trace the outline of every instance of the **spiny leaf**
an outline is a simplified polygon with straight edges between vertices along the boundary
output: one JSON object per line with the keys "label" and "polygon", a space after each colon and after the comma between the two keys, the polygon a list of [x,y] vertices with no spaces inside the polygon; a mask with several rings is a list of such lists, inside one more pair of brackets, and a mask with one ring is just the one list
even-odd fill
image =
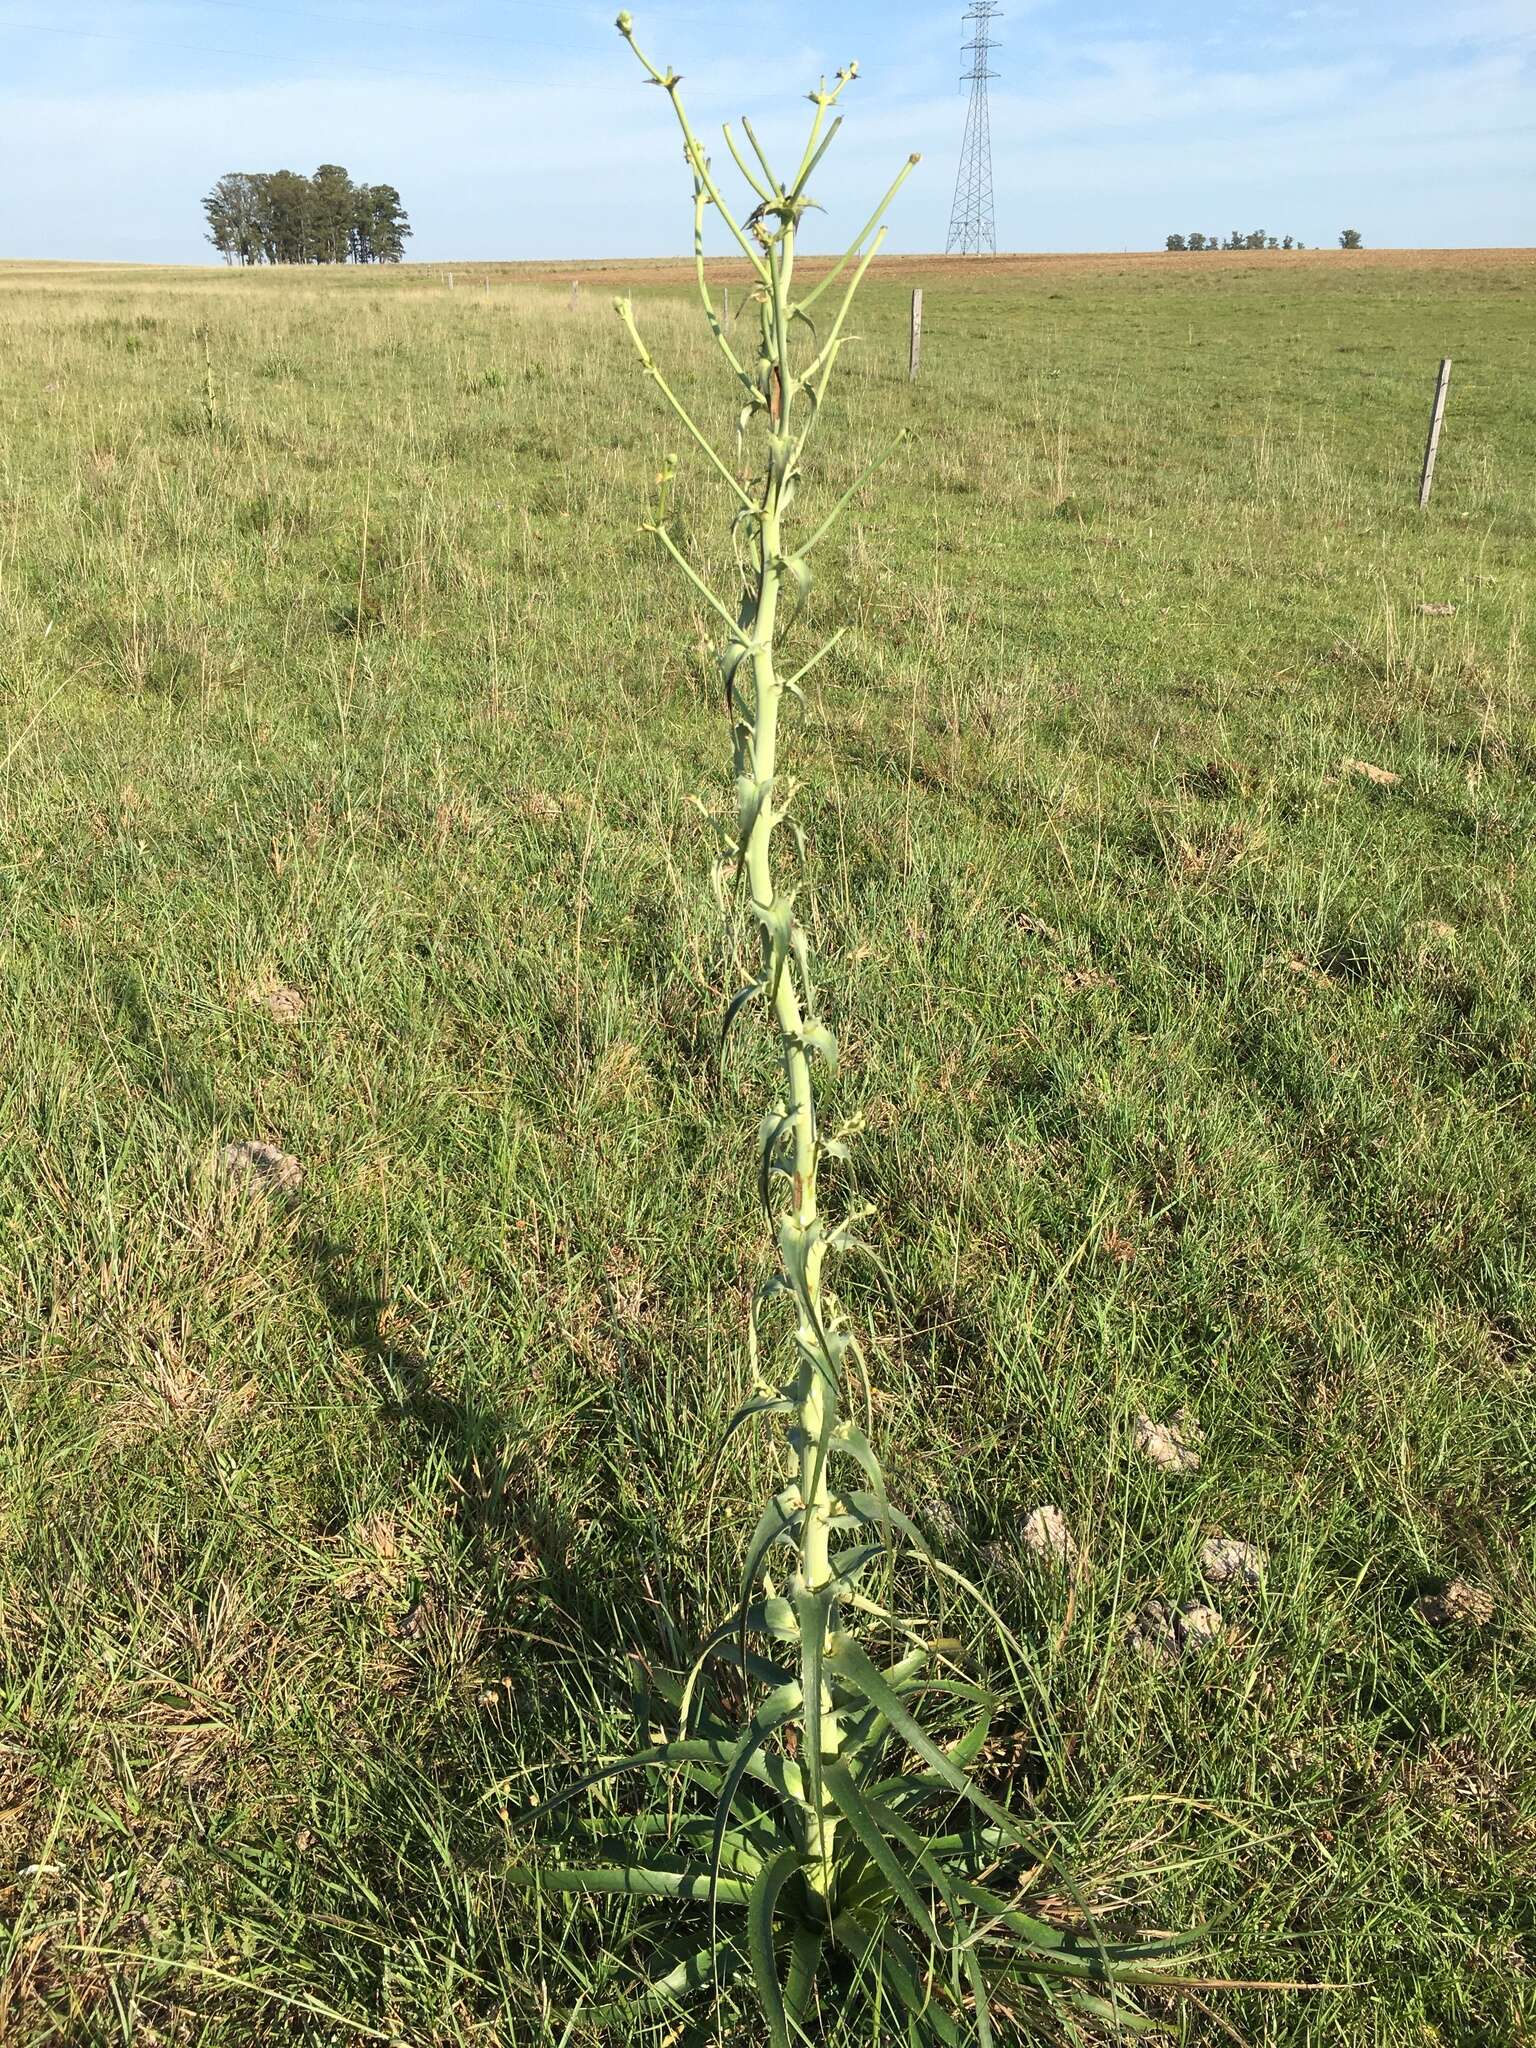
{"label": "spiny leaf", "polygon": [[937,1947],[940,1938],[927,1904],[846,1767],[834,1759],[824,1765],[822,1776],[826,1788],[871,1860],[875,1863],[930,1942]]}
{"label": "spiny leaf", "polygon": [[[971,1724],[960,1738],[946,1747],[945,1754],[955,1768],[966,1771],[978,1758],[990,1734],[998,1704],[994,1697],[975,1688],[985,1702]],[[885,1781],[871,1789],[882,1797],[903,1796],[903,1803],[916,1804],[930,1796],[954,1796],[948,1781],[929,1774],[908,1774]]]}
{"label": "spiny leaf", "polygon": [[830,1029],[822,1022],[813,1020],[803,1026],[797,1041],[800,1047],[808,1053],[815,1053],[825,1061],[830,1071],[836,1072],[839,1059],[838,1041]]}
{"label": "spiny leaf", "polygon": [[772,1215],[772,1177],[775,1172],[786,1173],[792,1171],[779,1157],[780,1146],[787,1133],[791,1132],[795,1120],[793,1112],[785,1110],[781,1104],[776,1104],[762,1119],[759,1142],[759,1194],[765,1212]]}
{"label": "spiny leaf", "polygon": [[933,1980],[925,1980],[919,1959],[896,1925],[888,1920],[872,1926],[862,1915],[844,1910],[834,1920],[832,1933],[840,1946],[879,1975],[887,1995],[919,2031],[919,2038],[934,2037],[946,2048],[963,2048],[963,2038],[956,2024],[935,2001]]}
{"label": "spiny leaf", "polygon": [[742,1974],[742,1965],[729,1949],[716,1942],[686,1954],[683,1959],[660,1977],[655,1978],[615,2002],[601,2007],[583,2006],[579,2016],[585,2025],[615,2026],[630,2020],[636,2011],[655,2005],[667,2005],[730,1982]]}
{"label": "spiny leaf", "polygon": [[749,1953],[754,1984],[768,2026],[771,2048],[792,2048],[786,1999],[779,1980],[775,1941],[776,1909],[781,1891],[799,1867],[800,1856],[794,1848],[785,1849],[760,1871],[748,1902],[747,1924]]}
{"label": "spiny leaf", "polygon": [[797,555],[780,559],[778,566],[781,575],[791,587],[795,600],[788,624],[808,600],[814,581],[811,569],[802,557]]}
{"label": "spiny leaf", "polygon": [[817,1926],[800,1926],[791,1932],[789,1966],[784,1985],[784,2001],[787,2018],[791,2025],[803,2029],[808,2012],[816,1975],[826,1942],[826,1930]]}
{"label": "spiny leaf", "polygon": [[774,1545],[793,1536],[801,1525],[805,1509],[797,1488],[793,1486],[781,1490],[762,1513],[748,1545],[742,1577],[742,1600],[745,1607],[764,1558]]}
{"label": "spiny leaf", "polygon": [[[750,1877],[784,1845],[784,1836],[769,1809],[738,1814],[722,1843],[722,1853],[742,1866],[734,1873]],[[623,1816],[624,1838],[679,1844],[687,1848],[709,1850],[714,1838],[714,1814],[686,1814],[666,1811]],[[623,1861],[623,1845],[614,1846],[607,1837],[596,1837],[594,1847],[604,1854],[612,1850],[614,1861]]]}
{"label": "spiny leaf", "polygon": [[[859,1490],[844,1494],[833,1504],[835,1512],[848,1513],[868,1525],[882,1527],[888,1534],[892,1531],[902,1536],[918,1556],[928,1558],[928,1548],[915,1524],[901,1512],[890,1507],[882,1486],[878,1494]],[[854,1430],[849,1438],[834,1439],[834,1449],[847,1449],[857,1457],[852,1438],[863,1441],[861,1432]]]}
{"label": "spiny leaf", "polygon": [[858,1643],[844,1633],[837,1633],[829,1641],[825,1655],[832,1670],[883,1711],[893,1730],[957,1793],[979,1809],[1021,1847],[1030,1846],[1016,1820],[987,1796],[965,1773],[954,1765],[923,1728]]}
{"label": "spiny leaf", "polygon": [[[733,1806],[742,1781],[771,1736],[793,1718],[801,1703],[801,1690],[797,1681],[791,1681],[771,1694],[764,1700],[745,1731],[723,1781],[717,1803],[711,1854],[711,1869],[718,1872],[722,1845],[729,1830]],[[716,1895],[711,1893],[712,1907]]]}
{"label": "spiny leaf", "polygon": [[795,1401],[785,1395],[758,1397],[739,1408],[730,1420],[712,1459],[710,1474],[711,1480],[727,1447],[738,1431],[752,1420],[767,1415],[797,1413]]}
{"label": "spiny leaf", "polygon": [[768,905],[752,904],[752,913],[762,930],[767,970],[767,986],[770,1001],[776,1001],[785,965],[789,956],[794,925],[794,896],[780,894]]}
{"label": "spiny leaf", "polygon": [[984,1920],[1002,1926],[1053,1961],[1060,1961],[1071,1974],[1095,1977],[1103,1975],[1104,1965],[1097,1953],[1088,1959],[1075,1954],[1071,1933],[1027,1913],[1007,1900],[1000,1898],[972,1880],[963,1878],[957,1881],[962,1899]]}
{"label": "spiny leaf", "polygon": [[[840,1423],[831,1440],[831,1455],[851,1458],[870,1480],[877,1521],[887,1546],[894,1550],[894,1533],[898,1525],[888,1501],[883,1469],[864,1432],[850,1422]],[[855,1507],[865,1496],[856,1493],[849,1504]]]}
{"label": "spiny leaf", "polygon": [[804,681],[834,650],[847,630],[846,626],[839,628],[792,676],[784,681],[783,687],[798,696],[803,694],[799,687]]}
{"label": "spiny leaf", "polygon": [[1143,2038],[1162,2036],[1166,2038],[1168,2030],[1161,2023],[1138,2011],[1132,2003],[1122,1996],[1104,1997],[1074,1989],[1067,1996],[1067,2001],[1075,2010],[1111,2028],[1116,2035]]}
{"label": "spiny leaf", "polygon": [[[838,1753],[851,1770],[859,1766],[867,1776],[880,1762],[888,1729],[881,1711],[866,1701],[858,1709],[844,1703],[842,1710],[843,1741]],[[898,1692],[921,1682],[921,1675],[928,1661],[926,1652],[919,1649],[885,1671],[886,1680]]]}
{"label": "spiny leaf", "polygon": [[741,857],[745,858],[747,845],[762,813],[773,794],[773,782],[770,778],[756,780],[744,775],[737,778],[735,786],[737,805],[737,844]]}
{"label": "spiny leaf", "polygon": [[829,1562],[833,1583],[841,1587],[853,1586],[870,1566],[887,1558],[888,1552],[884,1544],[863,1546],[829,1554]]}
{"label": "spiny leaf", "polygon": [[728,1766],[736,1750],[735,1738],[687,1737],[664,1743],[633,1753],[566,1786],[554,1797],[521,1810],[517,1818],[526,1821],[536,1821],[568,1805],[583,1793],[618,1776],[645,1769],[668,1769],[701,1765]]}
{"label": "spiny leaf", "polygon": [[736,1021],[752,1000],[763,993],[766,985],[761,979],[740,990],[728,1007],[722,1024],[720,1036],[720,1051],[722,1058],[731,1031]]}
{"label": "spiny leaf", "polygon": [[682,1899],[706,1903],[713,1895],[728,1903],[745,1904],[752,1888],[748,1882],[721,1876],[713,1886],[710,1868],[669,1872],[635,1864],[589,1869],[515,1867],[501,1871],[500,1876],[517,1887],[596,1896],[614,1895]]}
{"label": "spiny leaf", "polygon": [[957,1886],[942,1859],[933,1853],[933,1845],[911,1831],[895,1814],[872,1798],[866,1802],[871,1824],[893,1843],[907,1852],[943,1900],[955,1929],[953,1947],[972,1993],[976,2016],[979,2048],[993,2048],[987,1983],[976,1954],[972,1928],[968,1926]]}
{"label": "spiny leaf", "polygon": [[829,1233],[824,1220],[817,1216],[808,1224],[802,1223],[795,1214],[781,1217],[778,1235],[780,1257],[784,1272],[803,1314],[813,1318],[816,1313],[810,1290],[809,1264],[814,1251],[829,1242]]}
{"label": "spiny leaf", "polygon": [[1074,1929],[1062,1929],[1041,1920],[968,1878],[955,1878],[959,1895],[983,1920],[1003,1928],[1025,1945],[1028,1952],[1020,1963],[1010,1958],[1007,1967],[1119,1986],[1165,1984],[1174,1980],[1152,1965],[1186,1947],[1198,1937],[1184,1936],[1141,1942],[1120,1942],[1104,1939],[1091,1922]]}

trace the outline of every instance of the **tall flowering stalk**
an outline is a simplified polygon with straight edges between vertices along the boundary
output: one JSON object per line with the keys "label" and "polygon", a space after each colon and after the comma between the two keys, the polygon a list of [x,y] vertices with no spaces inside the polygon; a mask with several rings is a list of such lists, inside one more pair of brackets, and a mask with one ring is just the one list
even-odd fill
{"label": "tall flowering stalk", "polygon": [[[861,1212],[830,1220],[822,1204],[821,1167],[846,1155],[855,1126],[829,1137],[818,1116],[816,1069],[836,1066],[837,1045],[816,1000],[807,933],[780,872],[781,838],[797,786],[779,768],[783,714],[843,631],[785,676],[779,646],[811,596],[810,560],[881,456],[808,533],[796,515],[803,459],[842,349],[857,290],[884,238],[883,216],[918,160],[910,157],[843,258],[797,298],[796,245],[813,178],[842,123],[838,105],[858,71],[852,63],[811,94],[811,130],[794,176],[782,180],[745,120],[746,152],[727,127],[726,147],[757,202],[740,220],[726,203],[671,70],[662,71],[638,48],[627,12],[617,27],[676,114],[692,179],[697,286],[706,321],[739,393],[738,450],[760,449],[756,480],[745,484],[674,392],[643,341],[629,300],[617,304],[643,369],[731,498],[741,586],[728,603],[685,556],[665,522],[670,457],[651,533],[720,623],[720,670],[731,736],[736,812],[722,862],[759,934],[757,972],[726,1009],[725,1032],[756,1007],[773,1020],[781,1089],[761,1122],[757,1180],[778,1256],[753,1308],[750,1343],[757,1386],[725,1433],[769,1417],[786,1432],[786,1477],[747,1543],[738,1609],[709,1640],[675,1698],[680,1732],[565,1789],[555,1808],[622,1772],[661,1770],[708,1794],[710,1805],[633,1818],[617,1859],[598,1868],[520,1868],[515,1881],[547,1890],[666,1899],[703,1909],[697,1928],[611,2016],[671,2005],[749,1978],[774,2048],[816,2037],[824,1989],[857,1990],[916,2041],[991,2043],[993,1998],[1026,1990],[1135,2030],[1146,2025],[1125,1991],[1153,1952],[1112,1946],[1087,1914],[1063,1928],[1024,1911],[1016,1878],[1053,1861],[1035,1837],[976,1781],[998,1701],[960,1662],[960,1645],[934,1639],[889,1596],[908,1562],[955,1578],[890,1502],[870,1438],[845,1413],[845,1368],[857,1341],[828,1281],[829,1262],[852,1246]],[[716,313],[704,262],[705,225],[715,210],[756,276],[757,354],[744,360]],[[754,1688],[755,1708],[743,1724],[723,1719],[707,1705],[707,1671],[720,1659]],[[777,1309],[788,1310],[782,1385],[765,1370],[778,1348],[764,1337]],[[884,1666],[870,1652],[882,1640],[901,1652]],[[824,298],[832,309],[823,338],[813,314]]]}
{"label": "tall flowering stalk", "polygon": [[[776,871],[776,832],[788,817],[795,787],[779,777],[781,721],[786,699],[799,700],[804,677],[835,647],[838,633],[787,679],[778,672],[778,642],[785,601],[802,606],[813,585],[809,559],[859,484],[803,539],[790,537],[803,455],[838,359],[857,289],[886,233],[877,223],[919,159],[909,157],[859,239],[835,271],[795,301],[796,233],[811,202],[807,187],[842,121],[832,113],[858,69],[852,63],[810,96],[816,112],[798,169],[787,184],[777,177],[748,122],[742,124],[759,168],[750,168],[727,128],[726,143],[759,202],[744,223],[729,214],[684,106],[676,72],[660,72],[636,46],[627,15],[618,24],[651,78],[671,98],[694,183],[696,269],[712,332],[743,392],[738,440],[759,429],[765,450],[761,475],[746,488],[665,383],[638,331],[630,301],[618,306],[645,370],[736,497],[735,527],[745,560],[734,614],[682,555],[663,522],[648,526],[726,628],[720,662],[732,738],[736,821],[726,855],[760,936],[760,973],[729,1005],[726,1028],[754,1004],[766,1003],[776,1030],[783,1091],[762,1120],[758,1185],[777,1236],[778,1268],[753,1309],[754,1354],[760,1311],[781,1300],[792,1305],[795,1371],[792,1386],[763,1387],[742,1418],[775,1413],[787,1420],[795,1476],[768,1507],[749,1552],[743,1599],[777,1545],[792,1555],[787,1582],[800,1633],[800,1673],[785,1716],[799,1716],[805,1700],[822,1700],[818,1758],[832,1760],[842,1744],[839,1718],[820,1668],[839,1601],[854,1596],[863,1569],[833,1552],[834,1524],[857,1511],[836,1496],[833,1477],[840,1458],[862,1465],[888,1525],[881,1475],[865,1436],[843,1419],[843,1365],[854,1341],[826,1281],[827,1258],[848,1244],[852,1219],[831,1224],[822,1211],[819,1180],[824,1160],[846,1156],[847,1132],[826,1138],[818,1114],[814,1067],[837,1061],[836,1038],[818,1012],[805,929]],[[711,206],[720,212],[757,275],[757,360],[743,363],[715,315],[704,269],[704,223]],[[824,1784],[816,1784],[806,1813],[810,1884],[821,1894],[830,1888],[839,1813]],[[812,308],[837,284],[843,285],[825,342],[816,344]]]}

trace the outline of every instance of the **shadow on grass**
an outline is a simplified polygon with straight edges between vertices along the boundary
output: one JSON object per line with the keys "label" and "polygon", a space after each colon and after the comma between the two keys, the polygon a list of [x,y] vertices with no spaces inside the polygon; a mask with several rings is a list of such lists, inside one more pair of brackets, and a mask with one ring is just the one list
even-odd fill
{"label": "shadow on grass", "polygon": [[[494,1629],[526,1616],[530,1604],[552,1606],[599,1651],[613,1638],[613,1614],[583,1590],[583,1576],[567,1565],[578,1549],[579,1525],[560,1508],[539,1459],[510,1415],[491,1405],[441,1389],[425,1354],[391,1336],[393,1302],[359,1247],[338,1237],[307,1196],[299,1200],[290,1249],[308,1269],[311,1285],[339,1346],[359,1359],[382,1416],[405,1432],[423,1461],[441,1468],[449,1494],[457,1560],[476,1574],[476,1594]],[[160,1024],[138,965],[121,961],[106,976],[112,1011],[132,1075],[194,1147],[212,1147],[242,1135],[245,1119],[224,1115],[199,1061]]]}
{"label": "shadow on grass", "polygon": [[[576,1542],[576,1525],[561,1511],[521,1433],[499,1408],[441,1389],[425,1354],[390,1335],[392,1302],[355,1248],[312,1226],[300,1231],[294,1246],[309,1266],[315,1291],[338,1342],[360,1360],[383,1417],[410,1433],[419,1449],[441,1465],[451,1497],[459,1559],[477,1574],[482,1604],[495,1625],[526,1611],[530,1602],[551,1602],[571,1620],[584,1607],[577,1578],[564,1565]],[[525,1569],[530,1552],[539,1565],[535,1575]]]}

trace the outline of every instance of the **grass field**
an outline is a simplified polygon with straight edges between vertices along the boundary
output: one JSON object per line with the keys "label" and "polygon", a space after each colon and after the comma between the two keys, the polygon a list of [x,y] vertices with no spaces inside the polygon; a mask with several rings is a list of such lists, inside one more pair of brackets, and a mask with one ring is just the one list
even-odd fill
{"label": "grass field", "polygon": [[[292,275],[0,267],[0,1134],[0,2036],[13,2043],[581,2043],[558,2015],[597,1966],[592,1916],[505,1890],[513,1806],[631,1743],[631,1651],[675,1667],[731,1598],[744,1518],[770,1477],[763,1443],[727,1466],[704,1542],[709,1456],[742,1388],[765,1044],[740,1036],[722,1082],[714,1042],[737,965],[706,882],[711,841],[689,798],[723,799],[724,745],[706,622],[638,533],[671,431],[633,370],[602,274],[490,272]],[[834,1099],[871,1117],[858,1168],[887,1270],[860,1282],[881,1446],[898,1500],[985,1584],[1032,1654],[995,1780],[1060,1825],[1087,1888],[1155,1927],[1214,1922],[1206,1974],[1304,1980],[1307,1992],[1206,1992],[1167,2008],[1180,2042],[1436,2048],[1536,2041],[1536,676],[1536,257],[1494,252],[1354,261],[1337,254],[884,266],[824,446],[826,503],[901,424],[915,430],[824,560],[814,617],[855,620],[790,743],[810,837],[807,895],[845,1056]],[[1228,1633],[1202,1658],[1148,1660],[1127,1633],[1150,1599],[1188,1600],[1213,1531],[1263,1546],[1263,1588],[1215,1593]],[[725,432],[732,415],[672,272],[637,292],[653,345]],[[1134,1419],[1185,1407],[1205,1431],[1200,1471],[1170,1479],[1136,1452]],[[1089,1563],[1073,1588],[1022,1563],[1023,1516],[1060,1505]],[[1457,363],[1433,507],[1415,506],[1423,434],[1438,357]],[[221,1149],[252,1140],[301,1162],[292,1198],[225,1174]],[[1438,1628],[1416,1602],[1458,1575],[1492,1600],[1481,1624]],[[720,505],[686,464],[679,516],[718,560]],[[906,286],[927,280],[925,375],[905,380]]]}

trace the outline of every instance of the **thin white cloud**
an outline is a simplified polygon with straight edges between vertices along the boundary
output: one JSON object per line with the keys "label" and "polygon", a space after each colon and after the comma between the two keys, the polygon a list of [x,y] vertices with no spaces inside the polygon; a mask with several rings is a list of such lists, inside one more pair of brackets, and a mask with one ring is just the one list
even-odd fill
{"label": "thin white cloud", "polygon": [[[1536,34],[1529,0],[1450,0],[1447,6],[1301,8],[1314,31],[1279,49],[1230,33],[1211,56],[1166,28],[1097,26],[1041,0],[1027,14],[1010,7],[1011,38],[993,103],[1000,239],[1014,247],[1148,246],[1170,227],[1226,228],[1248,214],[1311,240],[1336,232],[1335,210],[1358,220],[1372,241],[1529,241],[1536,167]],[[440,40],[415,77],[350,76],[330,53],[306,63],[277,38],[274,76],[141,87],[122,83],[122,57],[103,43],[71,75],[68,90],[0,90],[0,132],[33,181],[0,180],[0,254],[200,256],[199,196],[223,170],[332,161],[400,185],[418,232],[413,256],[498,257],[658,253],[686,246],[691,218],[675,134],[662,96],[643,90],[602,8],[561,10],[561,29],[581,31],[567,51],[504,63]],[[927,158],[896,216],[895,246],[942,247],[963,108],[948,66],[957,56],[956,11],[895,17],[885,50],[867,61],[822,193],[834,218],[817,240],[860,218],[910,148]],[[697,3],[665,8],[650,44],[664,62],[702,44],[687,81],[700,130],[763,103],[762,38],[789,45],[808,82],[846,58],[842,30],[797,5],[718,7]],[[768,111],[759,132],[786,145],[808,111],[801,102]],[[721,26],[751,20],[757,43],[732,50]],[[184,21],[181,0],[155,0],[147,14]],[[230,41],[246,40],[246,18],[227,10]],[[106,6],[71,19],[122,20]],[[485,16],[455,7],[448,16],[467,25]]]}

